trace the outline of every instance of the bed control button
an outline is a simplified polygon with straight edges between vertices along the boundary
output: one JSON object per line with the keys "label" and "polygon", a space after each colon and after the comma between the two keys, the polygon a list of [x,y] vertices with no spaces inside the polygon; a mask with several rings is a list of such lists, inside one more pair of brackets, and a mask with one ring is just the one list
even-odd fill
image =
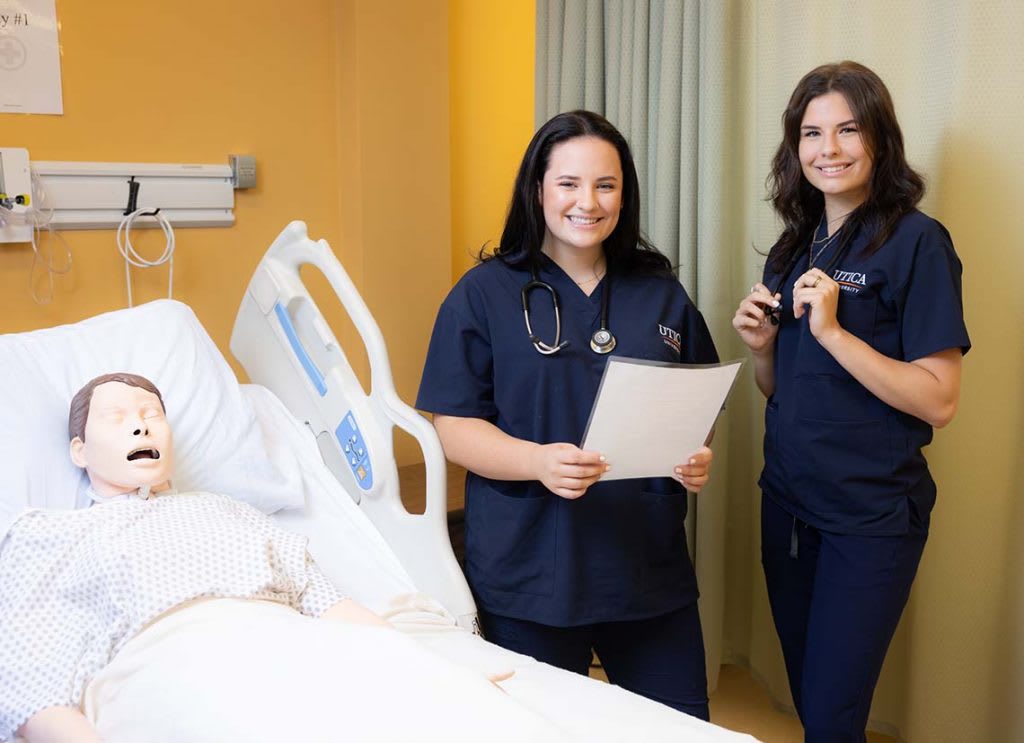
{"label": "bed control button", "polygon": [[338,447],[358,487],[363,490],[370,490],[373,486],[373,471],[372,462],[368,452],[368,448],[353,414],[349,412],[341,420],[334,432]]}

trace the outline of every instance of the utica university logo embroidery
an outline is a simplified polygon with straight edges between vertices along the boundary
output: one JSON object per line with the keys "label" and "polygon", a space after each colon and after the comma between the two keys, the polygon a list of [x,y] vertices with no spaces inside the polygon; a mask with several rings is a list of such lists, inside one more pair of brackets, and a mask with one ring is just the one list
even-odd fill
{"label": "utica university logo embroidery", "polygon": [[681,334],[678,332],[659,323],[658,326],[660,334],[664,342],[678,354],[681,354]]}
{"label": "utica university logo embroidery", "polygon": [[838,269],[834,271],[833,278],[840,286],[841,290],[854,293],[859,293],[866,285],[866,273],[841,270]]}

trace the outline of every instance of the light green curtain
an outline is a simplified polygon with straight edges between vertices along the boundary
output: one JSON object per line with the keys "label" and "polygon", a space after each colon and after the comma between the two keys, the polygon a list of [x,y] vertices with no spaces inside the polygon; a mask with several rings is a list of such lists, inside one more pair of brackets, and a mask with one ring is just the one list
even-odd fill
{"label": "light green curtain", "polygon": [[[1024,4],[1018,0],[817,0],[663,0],[659,1],[537,0],[537,123],[560,111],[583,106],[603,113],[625,133],[635,151],[643,191],[645,232],[680,266],[680,279],[706,315],[722,358],[747,356],[729,325],[736,304],[763,270],[763,256],[780,228],[765,199],[765,176],[781,134],[780,116],[801,75],[823,62],[854,58],[879,72],[893,94],[912,165],[925,175],[930,190],[921,208],[948,226],[964,264],[965,310],[974,348],[965,361],[960,412],[926,452],[940,490],[930,535],[908,609],[890,649],[871,711],[872,727],[913,742],[1024,741],[1024,539],[1024,502],[1019,492],[1024,469],[1024,296],[1017,288],[1024,273],[1024,209],[1019,208],[1020,173],[1024,171],[1024,140],[1017,134],[1024,119],[1024,51]],[[791,703],[779,647],[771,622],[760,565],[758,473],[760,469],[763,404],[748,369],[735,390],[714,442],[716,457],[712,487],[699,497],[694,540],[711,682],[719,660],[747,664],[781,706]]]}
{"label": "light green curtain", "polygon": [[[721,246],[733,244],[742,233],[728,204],[735,201],[736,128],[721,124],[740,103],[729,80],[738,72],[726,54],[728,30],[736,13],[736,3],[677,0],[654,2],[619,0],[538,0],[536,119],[538,125],[562,111],[583,107],[604,114],[630,141],[642,184],[642,229],[677,266],[680,279],[705,316],[716,339],[728,337],[734,295]],[[688,532],[702,594],[701,607],[711,688],[715,686],[722,653],[725,601],[725,524],[731,507],[727,493],[747,477],[730,466],[732,449],[722,444],[730,438],[732,411],[720,421],[716,431],[714,480],[698,499],[691,499]],[[736,356],[730,349],[719,347],[724,356]]]}

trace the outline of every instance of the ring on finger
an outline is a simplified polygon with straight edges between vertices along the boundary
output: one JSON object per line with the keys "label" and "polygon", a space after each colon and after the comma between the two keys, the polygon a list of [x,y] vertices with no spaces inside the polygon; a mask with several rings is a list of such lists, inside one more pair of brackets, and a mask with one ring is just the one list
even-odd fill
{"label": "ring on finger", "polygon": [[811,284],[811,288],[816,288],[820,282],[821,278],[820,276],[816,276],[813,284]]}

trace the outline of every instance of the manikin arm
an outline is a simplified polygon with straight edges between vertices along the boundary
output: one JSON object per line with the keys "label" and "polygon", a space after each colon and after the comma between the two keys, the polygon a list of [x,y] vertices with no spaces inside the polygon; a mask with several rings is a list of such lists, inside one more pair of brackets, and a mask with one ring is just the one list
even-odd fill
{"label": "manikin arm", "polygon": [[17,735],[29,743],[67,743],[72,740],[78,743],[98,743],[101,739],[93,726],[78,709],[65,706],[54,706],[43,709],[36,713],[17,731]]}
{"label": "manikin arm", "polygon": [[345,598],[335,603],[322,614],[320,618],[338,620],[354,624],[388,627],[392,627],[388,622],[377,614],[351,599]]}

